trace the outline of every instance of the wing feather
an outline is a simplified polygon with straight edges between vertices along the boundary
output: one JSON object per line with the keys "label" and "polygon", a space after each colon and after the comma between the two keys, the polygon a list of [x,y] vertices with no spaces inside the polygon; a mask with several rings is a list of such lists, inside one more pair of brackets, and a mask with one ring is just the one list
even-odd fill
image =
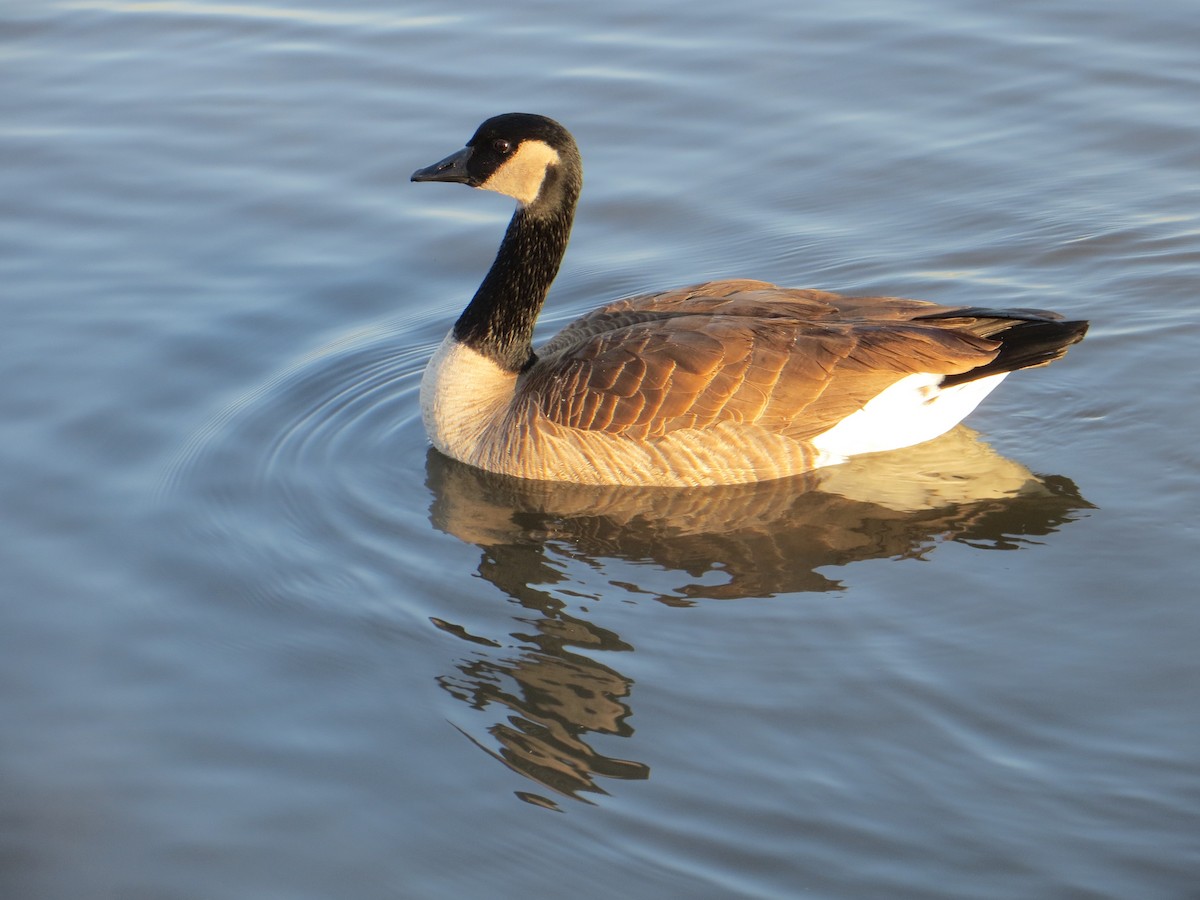
{"label": "wing feather", "polygon": [[724,281],[616,301],[575,321],[546,344],[518,387],[521,396],[557,425],[648,440],[682,428],[705,427],[721,420],[751,424],[804,441],[826,430],[899,379],[917,372],[955,375],[989,363],[996,355],[999,343],[987,336],[996,330],[974,308],[955,315],[953,308],[898,298],[846,298],[820,291],[783,289],[762,282]]}

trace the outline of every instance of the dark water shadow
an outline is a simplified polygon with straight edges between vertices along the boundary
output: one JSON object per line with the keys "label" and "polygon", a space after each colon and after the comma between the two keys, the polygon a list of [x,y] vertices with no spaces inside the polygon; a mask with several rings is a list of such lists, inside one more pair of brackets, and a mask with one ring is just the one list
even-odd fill
{"label": "dark water shadow", "polygon": [[[962,426],[934,442],[777,482],[698,489],[603,487],[524,481],[484,472],[429,451],[426,482],[433,495],[430,516],[435,527],[481,549],[478,573],[521,607],[511,637],[522,649],[470,634],[463,626],[435,618],[434,625],[474,645],[439,684],[477,711],[497,707],[504,717],[486,728],[492,742],[467,734],[477,746],[515,771],[557,794],[578,799],[605,792],[596,779],[639,780],[650,775],[645,764],[604,755],[589,745],[588,735],[630,736],[630,684],[607,654],[635,649],[619,635],[569,611],[553,588],[564,581],[563,561],[582,563],[599,572],[613,559],[652,564],[683,581],[667,592],[611,580],[614,594],[637,593],[678,608],[704,601],[840,590],[843,584],[828,570],[869,559],[925,557],[947,540],[989,550],[1016,550],[1036,542],[1092,508],[1068,477],[1038,475],[997,453]],[[553,801],[534,793],[517,793],[528,802],[557,809]]]}

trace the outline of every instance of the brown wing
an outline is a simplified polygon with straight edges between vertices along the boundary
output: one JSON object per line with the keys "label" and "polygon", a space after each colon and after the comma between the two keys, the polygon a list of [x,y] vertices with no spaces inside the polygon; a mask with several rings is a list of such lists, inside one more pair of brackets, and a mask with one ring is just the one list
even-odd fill
{"label": "brown wing", "polygon": [[915,372],[958,373],[986,363],[996,354],[997,342],[939,322],[920,324],[912,321],[917,315],[944,312],[944,306],[884,297],[850,301],[826,292],[782,289],[757,281],[713,283],[619,301],[597,310],[570,325],[541,349],[537,363],[525,374],[519,390],[552,421],[562,425],[647,439],[682,428],[703,427],[722,420],[751,423],[804,440],[823,432],[897,380]]}
{"label": "brown wing", "polygon": [[660,320],[679,315],[739,315],[745,317],[777,318],[784,317],[817,320],[828,316],[837,310],[831,301],[841,300],[840,295],[815,290],[783,289],[769,283],[752,280],[723,280],[621,299],[598,308],[573,321],[544,345],[539,352],[543,355],[551,355],[584,339],[629,325]]}

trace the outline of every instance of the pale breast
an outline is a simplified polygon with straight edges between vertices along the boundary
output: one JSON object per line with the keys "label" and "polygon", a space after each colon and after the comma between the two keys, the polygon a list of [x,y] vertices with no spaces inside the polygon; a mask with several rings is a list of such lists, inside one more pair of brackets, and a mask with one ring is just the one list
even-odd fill
{"label": "pale breast", "polygon": [[480,448],[496,440],[497,433],[503,430],[512,405],[517,377],[478,352],[455,340],[451,332],[443,341],[427,365],[421,381],[420,400],[423,422],[433,445],[448,456],[476,465]]}

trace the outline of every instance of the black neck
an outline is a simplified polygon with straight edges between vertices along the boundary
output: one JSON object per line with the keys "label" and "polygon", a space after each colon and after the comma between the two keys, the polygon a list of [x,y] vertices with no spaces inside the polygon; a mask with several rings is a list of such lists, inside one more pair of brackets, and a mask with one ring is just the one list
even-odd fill
{"label": "black neck", "polygon": [[555,203],[547,203],[541,196],[532,206],[519,208],[512,218],[492,266],[469,304],[454,326],[455,338],[491,359],[509,372],[519,372],[535,360],[532,345],[534,326],[565,253],[573,220],[577,191],[556,191]]}

